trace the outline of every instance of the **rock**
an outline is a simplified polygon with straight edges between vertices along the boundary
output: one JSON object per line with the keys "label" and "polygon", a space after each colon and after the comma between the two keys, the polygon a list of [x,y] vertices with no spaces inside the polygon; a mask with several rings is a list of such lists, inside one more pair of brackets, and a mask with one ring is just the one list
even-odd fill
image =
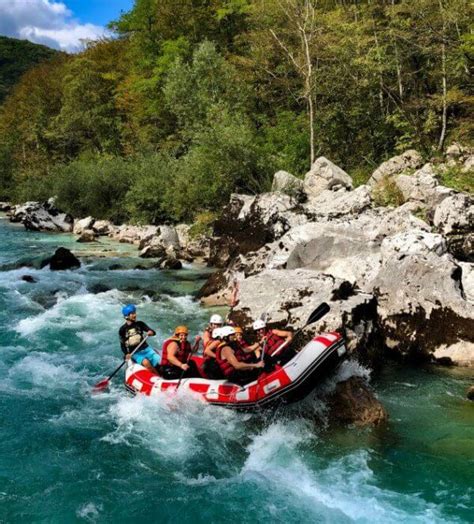
{"label": "rock", "polygon": [[192,226],[185,224],[178,224],[175,228],[178,237],[180,249],[179,257],[185,260],[192,261],[189,259],[193,259],[197,258],[207,260],[210,254],[210,237],[206,235],[199,235],[193,236],[190,231]]}
{"label": "rock", "polygon": [[303,192],[303,181],[291,174],[285,171],[278,171],[274,176],[271,191],[274,192],[280,192],[292,196],[299,199]]}
{"label": "rock", "polygon": [[257,250],[266,244],[283,235],[290,227],[290,216],[288,212],[293,211],[297,205],[296,200],[289,196],[279,193],[265,193],[254,197],[232,194],[229,205],[225,207],[220,218],[214,224],[213,237],[210,244],[210,251],[209,264],[215,267],[221,268],[226,266],[232,258],[239,254],[243,254]]}
{"label": "rock", "polygon": [[94,230],[90,229],[84,229],[77,240],[77,242],[84,243],[95,242],[97,239],[97,234]]}
{"label": "rock", "polygon": [[9,216],[11,222],[22,222],[26,229],[36,231],[65,232],[71,232],[73,227],[73,219],[71,215],[62,212],[55,207],[53,198],[45,202],[28,202],[20,206],[15,206],[12,210]]}
{"label": "rock", "polygon": [[348,192],[344,189],[338,191],[324,190],[317,196],[313,198],[303,207],[305,212],[310,215],[314,219],[323,217],[327,220],[330,220],[348,215],[357,215],[370,208],[372,203],[372,200],[369,187],[364,185],[357,187],[354,191]]}
{"label": "rock", "polygon": [[175,258],[171,257],[166,257],[160,264],[161,269],[171,269],[173,270],[182,269],[182,265],[181,261]]}
{"label": "rock", "polygon": [[92,227],[95,232],[100,236],[106,236],[110,234],[114,231],[115,227],[110,221],[106,220],[97,220],[93,223]]}
{"label": "rock", "polygon": [[8,202],[0,202],[0,212],[7,212],[11,210],[12,209],[12,205]]}
{"label": "rock", "polygon": [[437,230],[446,237],[449,251],[459,260],[463,261],[474,262],[474,200],[470,195],[463,193],[457,193],[443,200],[435,209],[433,220],[434,225]]}
{"label": "rock", "polygon": [[336,390],[329,399],[330,418],[336,423],[345,425],[350,424],[358,427],[375,426],[382,424],[388,420],[388,415],[385,409],[369,387],[365,383],[363,379],[359,377],[353,377],[337,384]]}
{"label": "rock", "polygon": [[118,227],[117,230],[111,232],[110,235],[114,240],[117,240],[122,243],[138,244],[140,249],[146,246],[143,243],[154,237],[158,233],[159,229],[157,226],[136,226],[125,224]]}
{"label": "rock", "polygon": [[453,365],[470,367],[474,366],[474,342],[460,341],[453,344],[447,344],[439,346],[432,354],[438,363],[449,360]]}
{"label": "rock", "polygon": [[29,275],[23,275],[22,277],[21,275],[21,280],[22,280],[29,283],[36,283],[37,281],[33,276]]}
{"label": "rock", "polygon": [[394,157],[382,163],[374,172],[367,183],[369,186],[373,187],[387,177],[389,178],[407,171],[421,167],[423,160],[421,155],[416,150],[407,150],[402,154]]}
{"label": "rock", "polygon": [[[285,270],[271,270],[267,269],[258,274],[241,280],[240,285],[240,301],[233,311],[231,318],[242,326],[248,325],[255,319],[266,313],[273,326],[291,326],[295,329],[304,325],[311,312],[321,303],[328,300],[334,290],[339,289],[346,281],[305,269]],[[375,325],[376,303],[373,296],[367,293],[355,292],[343,300],[331,301],[331,311],[316,325],[310,326],[305,332],[308,337],[312,333],[324,331],[337,331],[344,333],[349,351],[360,350],[365,351],[366,347],[377,347],[373,337],[375,333]]]}
{"label": "rock", "polygon": [[463,156],[464,152],[464,148],[458,143],[455,142],[449,146],[446,150],[446,156],[448,160],[452,160],[456,161],[460,159]]}
{"label": "rock", "polygon": [[139,252],[139,257],[144,258],[161,258],[166,256],[166,251],[163,246],[159,245],[149,245],[145,247]]}
{"label": "rock", "polygon": [[466,262],[459,262],[459,267],[460,265],[462,271],[461,280],[463,290],[466,300],[474,304],[474,264]]}
{"label": "rock", "polygon": [[385,345],[401,355],[419,358],[427,358],[440,347],[449,347],[459,342],[468,343],[474,342],[474,319],[472,305],[466,301],[462,288],[461,269],[449,255],[437,256],[436,249],[431,250],[429,245],[422,241],[417,244],[419,251],[407,245],[396,257],[387,252],[378,275],[371,284],[377,299],[378,321]]}
{"label": "rock", "polygon": [[471,173],[474,169],[474,155],[469,155],[464,161],[461,170],[464,173]]}
{"label": "rock", "polygon": [[408,255],[425,255],[429,253],[434,253],[439,257],[447,252],[447,245],[442,235],[430,233],[423,231],[412,230],[408,232],[399,233],[383,240],[381,247],[382,261],[387,261],[401,259]]}
{"label": "rock", "polygon": [[60,247],[55,251],[53,256],[48,259],[44,260],[41,264],[41,269],[47,265],[49,265],[51,270],[61,270],[74,269],[79,268],[81,264],[78,258],[66,248]]}
{"label": "rock", "polygon": [[91,293],[95,294],[102,293],[106,292],[112,289],[109,286],[99,282],[91,285],[88,289]]}
{"label": "rock", "polygon": [[84,230],[89,230],[93,227],[95,220],[93,217],[90,216],[79,220],[74,221],[73,233],[77,235],[81,235]]}
{"label": "rock", "polygon": [[474,401],[474,385],[468,388],[467,393],[466,395],[469,400]]}
{"label": "rock", "polygon": [[352,190],[352,179],[346,172],[324,157],[319,157],[313,164],[309,172],[305,175],[304,182],[304,190],[309,197],[315,197],[325,190],[334,188],[336,186],[341,186]]}
{"label": "rock", "polygon": [[429,209],[434,209],[442,200],[455,193],[452,189],[439,185],[432,164],[428,163],[411,175],[402,174],[394,177],[394,182],[402,194],[405,201],[409,201],[416,202]]}

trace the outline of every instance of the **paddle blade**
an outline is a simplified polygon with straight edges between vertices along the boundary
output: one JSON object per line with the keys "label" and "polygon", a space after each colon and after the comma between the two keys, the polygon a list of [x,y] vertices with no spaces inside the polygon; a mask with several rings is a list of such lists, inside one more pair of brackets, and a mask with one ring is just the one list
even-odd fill
{"label": "paddle blade", "polygon": [[108,389],[109,383],[110,382],[108,378],[97,383],[94,387],[92,391],[93,394],[100,393]]}
{"label": "paddle blade", "polygon": [[326,303],[324,302],[318,306],[310,315],[306,323],[306,326],[315,322],[321,318],[325,315],[330,311],[330,306]]}

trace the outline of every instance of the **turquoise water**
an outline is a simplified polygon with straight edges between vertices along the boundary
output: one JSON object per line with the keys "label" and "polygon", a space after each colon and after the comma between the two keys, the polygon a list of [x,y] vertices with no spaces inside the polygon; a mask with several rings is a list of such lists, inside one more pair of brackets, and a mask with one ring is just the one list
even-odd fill
{"label": "turquoise water", "polygon": [[[121,363],[116,333],[121,323],[120,306],[130,300],[139,304],[140,317],[158,330],[158,342],[162,341],[176,323],[187,322],[194,333],[204,325],[209,313],[191,299],[207,271],[190,267],[178,272],[133,269],[139,262],[131,246],[108,243],[93,247],[74,243],[72,236],[29,233],[0,219],[0,359],[0,522],[68,523],[73,522],[179,522],[184,523],[245,522],[368,522],[473,522],[474,404],[464,400],[464,393],[473,376],[464,370],[449,371],[442,369],[409,370],[391,366],[372,382],[390,414],[390,424],[378,430],[329,430],[324,426],[324,404],[314,395],[299,409],[255,415],[243,415],[200,404],[181,396],[159,399],[128,397],[118,379],[108,394],[91,396],[91,386]],[[36,264],[62,244],[85,256],[85,264],[79,271],[53,272],[17,265]],[[369,372],[349,362],[340,372]],[[32,285],[19,279],[27,273],[38,281]],[[319,422],[301,415],[319,414]],[[332,378],[322,388],[332,387]]]}

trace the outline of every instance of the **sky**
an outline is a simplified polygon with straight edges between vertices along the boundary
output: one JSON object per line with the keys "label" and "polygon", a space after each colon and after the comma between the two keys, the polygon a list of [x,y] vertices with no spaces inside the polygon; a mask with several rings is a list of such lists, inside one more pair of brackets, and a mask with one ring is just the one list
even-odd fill
{"label": "sky", "polygon": [[23,39],[68,52],[77,52],[84,48],[81,40],[97,39],[101,36],[107,36],[108,32],[106,28],[107,23],[119,17],[121,12],[129,10],[133,4],[133,0],[0,0],[0,35]]}

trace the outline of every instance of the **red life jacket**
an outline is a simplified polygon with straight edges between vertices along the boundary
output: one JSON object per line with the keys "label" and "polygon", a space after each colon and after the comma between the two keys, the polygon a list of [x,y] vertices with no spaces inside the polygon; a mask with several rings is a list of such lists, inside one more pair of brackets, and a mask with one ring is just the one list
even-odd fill
{"label": "red life jacket", "polygon": [[189,341],[181,342],[178,337],[171,337],[165,341],[163,345],[162,350],[161,366],[168,366],[172,365],[168,358],[168,347],[172,342],[176,342],[178,345],[178,350],[175,355],[178,360],[183,363],[183,364],[187,362],[188,357],[191,353],[192,350]]}
{"label": "red life jacket", "polygon": [[249,363],[253,358],[255,354],[252,350],[252,352],[245,352],[245,349],[250,346],[243,339],[239,342],[236,343],[240,346],[234,352],[237,359],[238,360],[245,363]]}
{"label": "red life jacket", "polygon": [[268,330],[264,335],[268,337],[265,346],[265,354],[269,355],[271,356],[282,344],[285,340],[285,338],[275,334],[272,330]]}
{"label": "red life jacket", "polygon": [[[224,347],[231,346],[226,342],[221,342],[216,350],[216,361],[221,371],[225,377],[229,377],[236,370],[227,360],[223,359],[222,355],[222,351]],[[237,359],[237,353],[236,356]]]}

